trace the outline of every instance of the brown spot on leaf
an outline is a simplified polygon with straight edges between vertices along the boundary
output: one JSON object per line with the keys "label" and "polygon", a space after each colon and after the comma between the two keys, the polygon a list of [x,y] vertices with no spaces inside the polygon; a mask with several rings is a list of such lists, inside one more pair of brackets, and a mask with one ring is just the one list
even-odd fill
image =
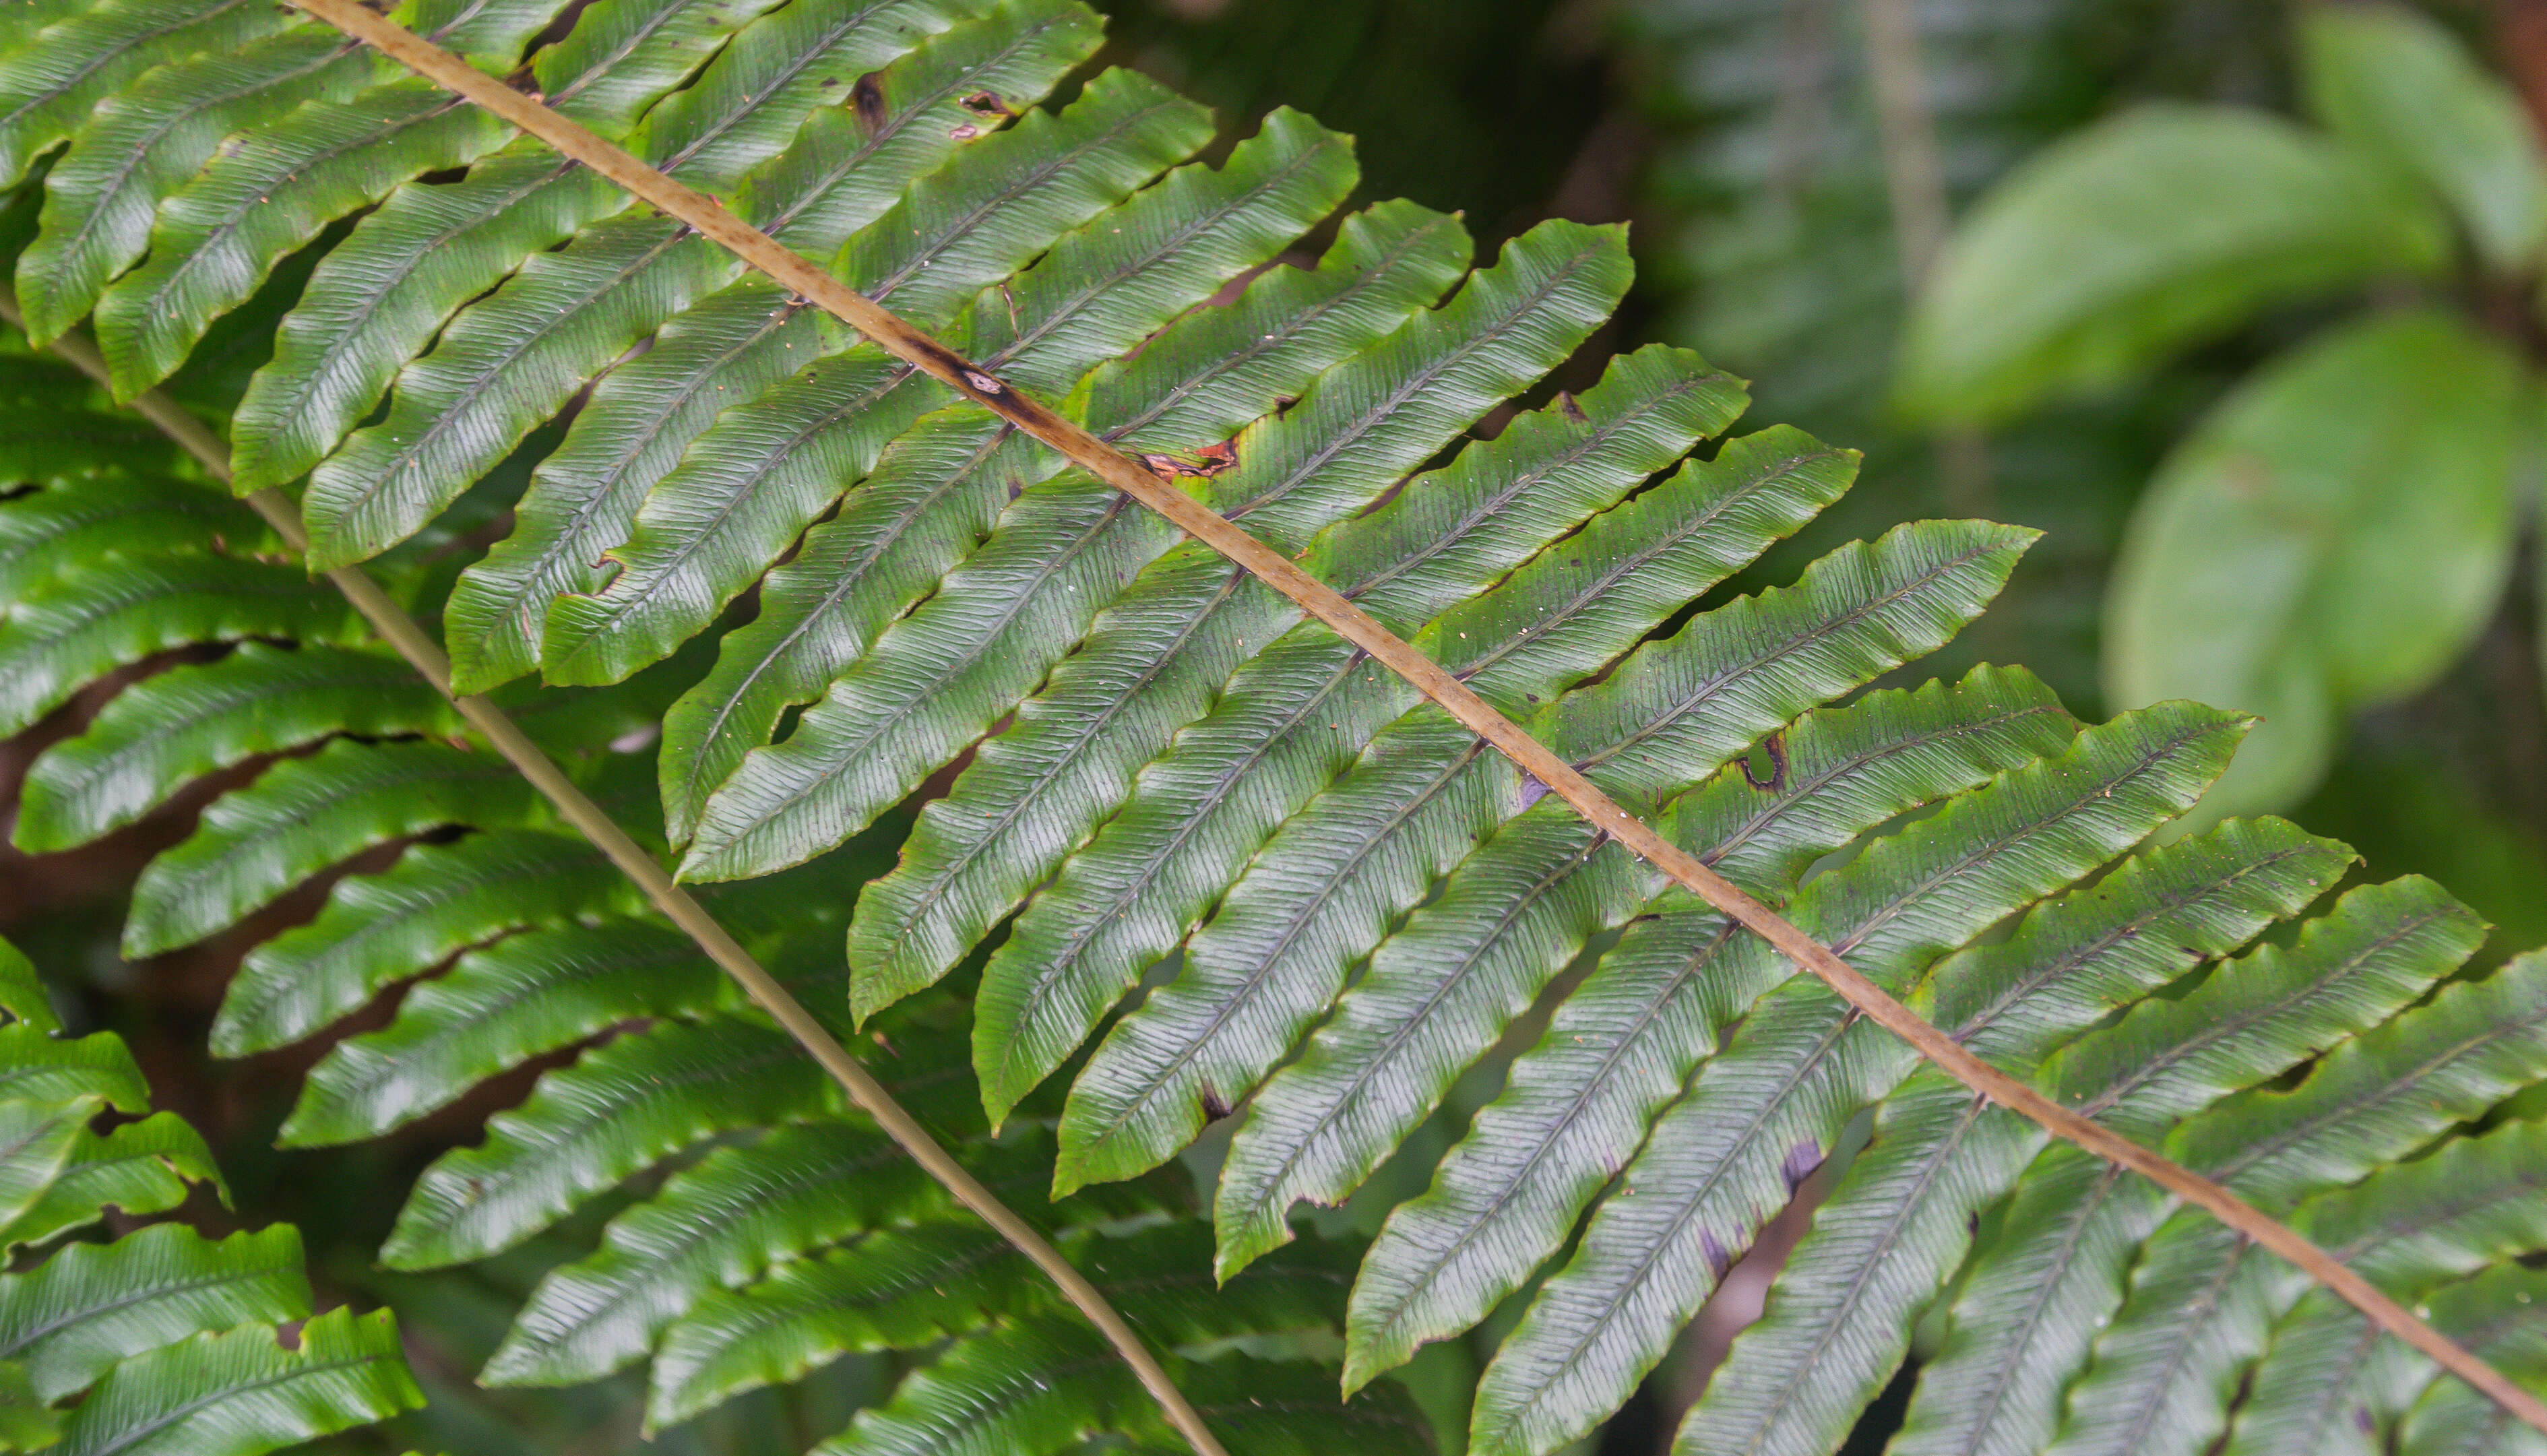
{"label": "brown spot on leaf", "polygon": [[1567,419],[1576,424],[1588,424],[1588,417],[1570,391],[1559,391],[1556,401],[1560,411]]}
{"label": "brown spot on leaf", "polygon": [[1751,756],[1738,760],[1745,782],[1756,791],[1775,792],[1785,788],[1788,775],[1789,762],[1784,737],[1784,729],[1772,732],[1760,745],[1759,755],[1766,758],[1771,772],[1765,781],[1755,772]]}
{"label": "brown spot on leaf", "polygon": [[853,83],[850,96],[852,109],[860,123],[870,130],[880,128],[886,121],[886,107],[877,72],[869,72],[861,76]]}
{"label": "brown spot on leaf", "polygon": [[1205,1084],[1200,1091],[1200,1101],[1207,1122],[1215,1122],[1229,1116],[1233,1109],[1232,1104],[1213,1087]]}
{"label": "brown spot on leaf", "polygon": [[998,93],[985,90],[968,95],[961,100],[962,107],[976,116],[1006,118],[1013,118],[1017,113]]}
{"label": "brown spot on leaf", "polygon": [[967,122],[951,128],[949,134],[955,140],[969,140],[978,137],[981,133],[980,128]]}
{"label": "brown spot on leaf", "polygon": [[1235,468],[1240,461],[1235,437],[1188,452],[1190,459],[1165,454],[1143,454],[1139,458],[1152,472],[1166,479],[1214,477]]}

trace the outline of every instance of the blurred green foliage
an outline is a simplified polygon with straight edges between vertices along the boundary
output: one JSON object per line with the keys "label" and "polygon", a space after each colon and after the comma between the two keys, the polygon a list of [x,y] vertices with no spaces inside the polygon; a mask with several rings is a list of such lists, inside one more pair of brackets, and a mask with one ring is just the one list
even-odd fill
{"label": "blurred green foliage", "polygon": [[[2241,334],[2260,357],[2176,432],[2131,513],[2105,594],[2100,656],[2107,708],[2188,697],[2259,713],[2264,721],[2204,808],[2211,816],[2298,808],[2315,826],[2358,835],[2378,870],[2425,869],[2465,888],[2497,919],[2527,922],[2541,872],[2535,794],[2506,791],[2537,773],[2535,674],[2478,662],[2494,690],[2448,698],[2480,730],[2437,734],[2405,756],[2354,730],[2366,710],[2448,716],[2444,702],[2415,704],[2473,656],[2537,657],[2526,583],[2513,583],[2534,506],[2541,399],[2534,377],[2539,259],[2547,234],[2547,151],[2512,87],[2433,16],[2388,6],[2313,8],[2296,18],[2297,119],[2250,105],[2125,105],[2032,156],[1969,207],[1913,311],[1899,352],[1895,404],[1912,420],[1940,429],[1997,426],[2057,401],[2128,393],[2175,360]],[[2506,612],[2523,625],[2489,633]]]}
{"label": "blurred green foliage", "polygon": [[[2133,389],[2045,411],[1995,431],[1939,435],[1899,416],[1888,400],[1908,286],[1937,240],[1895,225],[1899,128],[1885,118],[1863,0],[1622,0],[1616,25],[1620,72],[1654,132],[1639,212],[1639,253],[1661,331],[1753,380],[1761,413],[1868,451],[1865,484],[1800,551],[1936,513],[1989,515],[2047,531],[2000,605],[1956,652],[2036,667],[2081,712],[2101,707],[2096,670],[2098,593],[2125,512],[2163,445],[2237,359],[2189,360]],[[2179,95],[2272,101],[2280,95],[2282,11],[2245,0],[1894,0],[1904,19],[1938,219],[1958,214],[2028,155],[2128,98]]]}
{"label": "blurred green foliage", "polygon": [[[1948,510],[2041,526],[2049,534],[1964,652],[2033,665],[2089,714],[2187,695],[2266,717],[2208,814],[2283,811],[2358,844],[2376,874],[2426,871],[2463,890],[2512,944],[2547,929],[2547,725],[2539,685],[2534,535],[2542,176],[2537,125],[2517,98],[2486,10],[2101,0],[1622,0],[1616,53],[1655,134],[1641,201],[1640,253],[1660,331],[1756,380],[1761,412],[1869,449],[1868,483],[1831,536]],[[1906,146],[1897,78],[1906,69],[1928,155]],[[1909,45],[1872,43],[1888,6],[1906,23]],[[1934,222],[1919,216],[1922,162]]]}

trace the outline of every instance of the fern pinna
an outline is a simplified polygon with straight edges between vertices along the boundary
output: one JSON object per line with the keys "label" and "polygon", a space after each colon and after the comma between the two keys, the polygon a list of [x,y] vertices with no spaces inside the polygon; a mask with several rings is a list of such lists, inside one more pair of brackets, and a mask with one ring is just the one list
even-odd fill
{"label": "fern pinna", "polygon": [[423,1402],[387,1310],[360,1315],[342,1306],[317,1315],[297,1230],[282,1224],[214,1240],[179,1220],[145,1222],[176,1211],[200,1185],[225,1202],[229,1194],[201,1136],[173,1112],[153,1112],[140,1067],[114,1033],[68,1036],[31,963],[3,941],[0,945],[0,1241],[11,1253],[10,1273],[0,1274],[0,1452],[46,1451],[59,1456],[257,1456],[388,1417]]}
{"label": "fern pinna", "polygon": [[[1602,327],[1629,280],[1620,231],[1544,222],[1475,271],[1459,220],[1390,202],[1325,223],[1356,187],[1349,140],[1283,111],[1207,163],[1211,120],[1144,77],[1090,68],[1098,23],[1063,0],[410,0],[393,19],[512,89],[495,96],[363,12],[206,0],[41,0],[9,18],[0,130],[28,340],[92,366],[105,392],[34,355],[13,360],[0,703],[11,730],[171,647],[224,642],[130,685],[29,773],[20,843],[61,849],[132,821],[212,770],[262,763],[136,884],[126,951],[138,958],[213,936],[366,848],[409,847],[248,955],[215,1036],[233,1055],[300,1041],[411,980],[388,1026],[334,1044],[284,1130],[304,1146],[378,1136],[539,1055],[584,1050],[419,1181],[383,1257],[413,1269],[490,1256],[628,1184],[597,1247],[539,1286],[482,1379],[563,1385],[649,1361],[651,1418],[668,1424],[854,1350],[914,1350],[918,1369],[823,1451],[1065,1451],[1108,1433],[1145,1447],[1414,1449],[1426,1433],[1391,1375],[1432,1340],[1489,1353],[1458,1435],[1477,1453],[1558,1450],[1616,1411],[1800,1183],[1829,1162],[1827,1201],[1677,1437],[1683,1451],[1833,1451],[1936,1317],[1897,1451],[2528,1451],[2547,1345],[2527,1256],[2545,1248],[2547,959],[2470,972],[2484,927],[2428,883],[2355,884],[2349,851],[2272,819],[2169,831],[2227,763],[2243,724],[2185,704],[2085,727],[2022,670],[1872,687],[1952,638],[2000,588],[2031,533],[1973,521],[1908,524],[1745,596],[1727,584],[1847,489],[1855,457],[1780,427],[1729,438],[1744,390],[1685,350],[1638,350],[1572,394],[1540,384]],[[842,1045],[1087,1277],[1066,1306],[718,972],[737,963],[562,805],[604,803]],[[1358,1247],[1293,1238],[1294,1204],[1342,1202],[1443,1119],[1458,1078],[1500,1071],[1429,1177]],[[1865,979],[1846,1000],[1620,834],[1638,820]],[[1995,1087],[2044,1098],[2193,1172],[2161,1187],[2048,1134]],[[1070,1308],[1116,1310],[1184,1394],[1162,1406]],[[1094,435],[1181,490],[1193,540],[1077,443]],[[1170,1165],[1227,1117],[1206,1231]],[[1966,1063],[1951,1076],[1859,1009],[1906,1004]],[[412,678],[399,607],[438,629],[457,703]],[[1558,772],[1534,776],[1479,738],[1478,714],[1519,722]],[[2326,1249],[2345,1299],[2249,1242]],[[769,238],[830,270],[801,289],[759,270]],[[1394,633],[1450,675],[1403,677],[1373,659]],[[2222,1184],[2251,1213],[2234,1230],[2177,1197]],[[111,393],[193,441],[183,455],[139,430]],[[515,774],[532,757],[574,781],[533,793]],[[1222,549],[1231,522],[1267,554],[1244,570]],[[1349,597],[1362,632],[1283,572]]]}

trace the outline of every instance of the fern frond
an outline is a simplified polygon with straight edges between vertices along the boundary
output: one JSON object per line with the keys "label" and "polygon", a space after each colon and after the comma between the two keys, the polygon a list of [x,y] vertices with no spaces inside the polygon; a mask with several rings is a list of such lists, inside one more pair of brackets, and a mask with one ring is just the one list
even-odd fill
{"label": "fern frond", "polygon": [[667,1181],[659,1196],[611,1223],[598,1252],[548,1276],[485,1370],[490,1383],[550,1384],[596,1378],[650,1353],[662,1330],[711,1287],[741,1285],[779,1261],[803,1256],[867,1229],[891,1227],[952,1210],[886,1140],[838,1122],[814,1122],[776,1128],[749,1148],[721,1150]]}
{"label": "fern frond", "polygon": [[119,696],[74,743],[46,755],[29,775],[15,838],[33,852],[73,847],[133,821],[197,779],[259,755],[279,753],[336,733],[379,736],[456,733],[462,726],[448,703],[390,652],[311,645],[288,652],[247,642],[220,662],[166,671]]}
{"label": "fern frond", "polygon": [[[1417,696],[1318,625],[1296,628],[1232,676],[1217,705],[1137,779],[1120,813],[1063,866],[987,968],[976,1058],[996,1115],[1061,1061],[1149,963],[1178,946],[1278,827],[1356,761]],[[1799,520],[1845,483],[1845,461],[1800,437],[1775,431],[1729,446],[1712,466],[1695,466],[1584,528],[1574,541],[1518,569],[1505,586],[1516,598],[1504,611],[1534,627],[1528,638],[1475,634],[1473,650],[1449,658],[1472,666],[1471,680],[1524,704],[1566,680],[1567,659],[1604,658],[1630,645],[1679,603],[1709,588],[1769,543],[1781,521]],[[1476,612],[1480,628],[1497,619],[1492,592]],[[1456,625],[1436,637],[1460,642]],[[1009,996],[1032,997],[1010,1011]],[[1216,1093],[1233,1106],[1237,1088]]]}
{"label": "fern frond", "polygon": [[[1971,1265],[1903,1442],[1925,1450],[2270,1441],[2352,1401],[2381,1428],[2466,1428],[2420,1360],[2438,1357],[2527,1418],[2529,1397],[2396,1305],[2510,1273],[2531,1232],[2432,1215],[2428,1279],[2336,1240],[2344,1207],[2404,1208],[2427,1153],[2471,1189],[2522,1145],[2458,1132],[2546,1075],[2530,964],[2455,981],[2482,928],[2430,885],[2370,886],[2251,952],[2345,875],[2349,851],[2267,820],[2142,850],[2217,777],[2244,725],[2184,704],[2082,728],[2023,672],[1867,691],[1950,640],[2002,586],[2031,534],[1982,522],[1914,522],[1731,601],[1701,602],[1843,493],[1856,460],[1786,428],[1727,439],[1743,388],[1684,350],[1632,354],[1578,395],[1535,392],[1606,320],[1627,281],[1618,232],[1544,223],[1473,274],[1456,220],[1387,203],[1345,219],[1315,262],[1294,251],[1356,185],[1348,142],[1287,112],[1209,165],[1207,119],[1152,81],[1109,71],[1041,106],[1097,45],[1094,17],[1064,0],[802,0],[780,9],[602,0],[534,50],[527,6],[459,58],[334,0],[307,3],[472,101],[433,113],[379,62],[341,99],[287,76],[167,129],[139,254],[20,277],[110,334],[120,387],[160,379],[294,247],[317,257],[230,426],[269,534],[216,524],[164,453],[116,475],[78,465],[100,402],[40,380],[78,429],[29,457],[1,660],[30,717],[175,646],[209,659],[147,677],[46,756],[27,840],[70,844],[145,814],[201,775],[284,753],[150,871],[129,937],[155,950],[220,931],[345,859],[422,837],[250,953],[217,1034],[225,1052],[294,1042],[418,977],[384,1025],[328,1052],[286,1130],[307,1144],[376,1136],[540,1056],[577,1054],[419,1180],[384,1257],[417,1269],[515,1248],[617,1187],[633,1201],[533,1295],[487,1378],[571,1383],[652,1358],[650,1413],[668,1423],[857,1350],[905,1350],[915,1373],[823,1450],[1044,1450],[1238,1430],[1250,1352],[1344,1349],[1354,1391],[1531,1287],[1479,1389],[1472,1450],[1547,1452],[1604,1420],[1859,1118],[1874,1129],[1680,1443],[1826,1453],[1897,1368],[1914,1324]],[[1291,1205],[1354,1197],[1537,1007],[1547,1027],[1365,1256],[1291,1241]],[[506,707],[341,687],[375,630],[437,682],[433,644],[379,595],[439,621],[463,690],[501,687]],[[1409,1426],[1369,1391],[1321,1421],[1282,1395],[1242,1423],[1275,1449]],[[1205,1227],[1150,1172],[1237,1114]],[[215,204],[282,156],[308,160],[266,217]],[[28,123],[71,196],[93,124]],[[269,557],[302,533],[359,615]],[[2355,1306],[2415,1345],[2343,1357]],[[110,43],[60,25],[15,40],[41,57]],[[719,925],[661,874],[664,855],[713,888]],[[928,1156],[935,1182],[879,1162],[886,1134]],[[474,792],[501,758],[542,794]],[[181,166],[218,115],[239,144]],[[550,107],[488,81],[527,68]],[[1101,1327],[1083,1329],[1012,1248]],[[718,1144],[649,1192],[629,1181]],[[2188,1316],[2177,1289],[2234,1289]]]}
{"label": "fern frond", "polygon": [[[612,210],[610,192],[533,149],[518,146],[491,157],[450,187],[398,184],[314,270],[299,300],[277,330],[274,360],[251,381],[236,413],[233,465],[241,485],[257,489],[289,483],[324,458],[377,405],[400,367],[421,352],[460,305],[502,281],[531,255],[568,237],[581,221]],[[624,135],[634,117],[725,45],[735,31],[769,7],[764,4],[710,5],[693,0],[598,5],[566,41],[533,56],[533,75],[556,106],[614,135]]]}
{"label": "fern frond", "polygon": [[307,759],[287,759],[207,808],[194,834],[150,863],[134,886],[122,951],[135,960],[196,942],[228,928],[290,890],[363,850],[452,824],[473,823],[485,828],[525,827],[541,817],[536,798],[512,770],[489,756],[432,742],[368,743],[338,738]]}
{"label": "fern frond", "polygon": [[[144,259],[106,288],[95,306],[96,334],[119,394],[127,397],[169,378],[204,337],[215,318],[245,303],[284,256],[314,238],[328,223],[380,199],[390,187],[410,177],[466,163],[501,144],[505,128],[428,84],[382,69],[344,100],[287,98],[228,153],[218,152],[159,204]],[[483,37],[489,56],[514,55],[556,13],[552,0],[472,8],[498,34]]]}
{"label": "fern frond", "polygon": [[[1092,89],[1048,127],[1024,124],[988,139],[947,171],[944,188],[921,188],[844,246],[837,265],[875,293],[923,317],[949,318],[964,301],[1048,248],[1055,251],[1038,275],[1055,280],[1054,294],[1016,296],[1023,278],[999,301],[1017,304],[1046,327],[1066,327],[1085,311],[1088,327],[1123,329],[1134,340],[1227,275],[1211,264],[1259,209],[1282,206],[1281,184],[1310,159],[1290,150],[1250,147],[1207,183],[1220,224],[1149,241],[1146,253],[1106,263],[1167,294],[1129,321],[1107,319],[1110,272],[1071,265],[1078,252],[1055,240],[1207,139],[1201,115],[1146,82],[1126,79]],[[562,596],[549,609],[539,648],[541,670],[554,682],[613,682],[698,632],[831,503],[840,480],[866,473],[887,444],[949,397],[872,345],[850,349],[854,336],[831,324],[818,331],[813,352],[839,356],[825,369],[786,376],[728,419],[717,418],[682,463],[652,487],[611,557],[620,569],[594,590]],[[1159,276],[1171,247],[1193,248],[1190,281]],[[1114,215],[1103,228],[1110,242],[1129,221],[1138,235],[1140,220]],[[1232,271],[1262,258],[1244,253],[1225,266]]]}
{"label": "fern frond", "polygon": [[[2437,1292],[2427,1305],[2436,1323],[2490,1361],[2523,1379],[2547,1378],[2547,1365],[2533,1309],[2547,1294],[2547,1279],[2533,1269],[2506,1267]],[[2457,1382],[2437,1381],[2428,1386],[2396,1427],[2398,1448],[2412,1456],[2468,1456],[2481,1451],[2499,1451],[2510,1456],[2535,1456],[2547,1443],[2505,1411]]]}
{"label": "fern frond", "polygon": [[0,1006],[11,1018],[0,1034],[0,1237],[17,1254],[0,1279],[0,1363],[12,1391],[7,1432],[13,1448],[75,1452],[211,1452],[252,1456],[382,1419],[422,1403],[386,1311],[360,1317],[346,1307],[316,1313],[299,1233],[287,1224],[212,1240],[185,1223],[152,1223],[98,1241],[58,1237],[120,1216],[145,1219],[173,1208],[196,1182],[227,1195],[200,1135],[170,1113],[94,1129],[101,1111],[139,1115],[148,1109],[138,1070],[120,1040],[107,1032],[67,1041],[32,966],[0,942]]}
{"label": "fern frond", "polygon": [[332,891],[329,903],[314,920],[287,931],[253,950],[225,997],[213,1041],[224,1055],[240,1055],[297,1041],[360,1006],[392,983],[418,974],[468,946],[514,929],[563,922],[578,914],[628,906],[634,895],[602,854],[580,838],[540,830],[491,829],[446,845],[419,845],[384,874],[346,878]]}
{"label": "fern frond", "polygon": [[[1356,1385],[1411,1356],[1418,1343],[1471,1328],[1561,1244],[1580,1212],[1636,1151],[1650,1118],[1674,1096],[1716,1035],[1739,1011],[1701,974],[1735,938],[1721,916],[1630,879],[1624,907],[1643,912],[1556,1013],[1536,1047],[1515,1061],[1503,1093],[1477,1112],[1468,1135],[1447,1155],[1429,1191],[1399,1208],[1381,1232],[1355,1297],[1348,1382]],[[1687,801],[1677,816],[1675,838],[1715,847],[1717,869],[1773,903],[1784,902],[1806,866],[1887,819],[2064,747],[2075,727],[2038,683],[1985,669],[1956,690],[1878,694],[1857,708],[1810,714],[1786,737],[1784,782],[1757,783],[1746,763],[1728,766]]]}

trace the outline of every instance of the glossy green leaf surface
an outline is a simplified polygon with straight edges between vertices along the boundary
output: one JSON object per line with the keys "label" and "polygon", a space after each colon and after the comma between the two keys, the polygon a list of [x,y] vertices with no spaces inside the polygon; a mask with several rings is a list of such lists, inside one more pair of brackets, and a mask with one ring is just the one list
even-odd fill
{"label": "glossy green leaf surface", "polygon": [[2427,19],[2402,8],[2365,8],[2311,15],[2301,29],[2304,73],[2311,110],[2344,139],[2417,177],[2449,203],[2481,256],[2495,268],[2517,269],[2530,261],[2547,235],[2547,161],[2533,126],[2512,89],[2481,71],[2456,39]]}
{"label": "glossy green leaf surface", "polygon": [[[174,1209],[200,1183],[226,1202],[229,1195],[200,1136],[172,1112],[120,1120],[102,1134],[90,1124],[103,1107],[137,1115],[148,1108],[130,1055],[111,1033],[62,1042],[56,1028],[24,1011],[0,1036],[0,1075],[11,1095],[0,1103],[0,1209],[14,1260],[0,1280],[0,1400],[11,1408],[0,1428],[16,1449],[259,1455],[389,1417],[423,1403],[387,1310],[361,1317],[341,1307],[316,1316],[300,1234],[288,1224],[213,1239],[185,1222],[133,1223]],[[42,1246],[52,1235],[112,1219],[101,1235]],[[0,944],[0,962],[26,970],[15,950]]]}
{"label": "glossy green leaf surface", "polygon": [[2187,697],[2258,713],[2264,724],[2206,813],[2226,814],[2282,808],[2304,796],[2324,772],[2339,723],[2354,707],[2421,690],[2456,658],[2493,610],[2509,564],[2512,489],[2530,400],[2511,357],[2464,325],[2439,313],[2406,312],[2338,327],[2249,378],[2170,456],[2133,519],[2107,599],[2106,675],[2112,697],[2125,704]]}
{"label": "glossy green leaf surface", "polygon": [[2259,306],[2364,280],[2431,271],[2447,257],[2446,221],[2426,193],[2349,148],[2255,111],[2169,105],[2126,113],[2042,151],[1990,196],[1954,237],[1905,330],[1901,390],[1909,409],[1932,420],[1993,421],[2039,400],[2122,384],[2175,351],[2240,321]]}

